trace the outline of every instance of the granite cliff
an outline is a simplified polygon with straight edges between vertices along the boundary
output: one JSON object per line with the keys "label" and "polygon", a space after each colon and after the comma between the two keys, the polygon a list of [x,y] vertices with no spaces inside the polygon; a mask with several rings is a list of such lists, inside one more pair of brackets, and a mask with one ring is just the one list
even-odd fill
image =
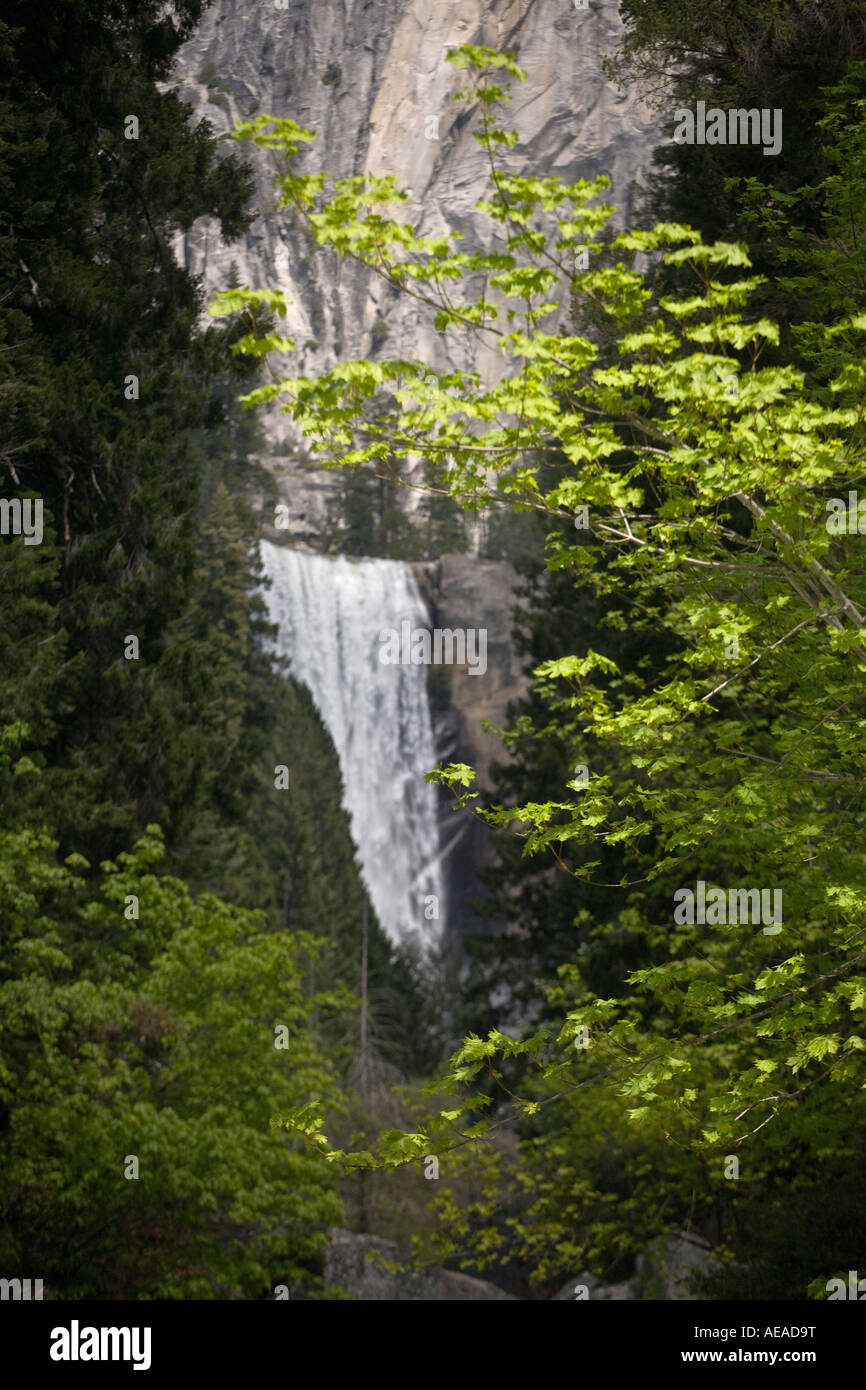
{"label": "granite cliff", "polygon": [[[260,114],[290,116],[319,135],[298,157],[299,169],[325,169],[335,175],[392,173],[412,193],[407,213],[425,234],[453,226],[464,234],[467,246],[480,244],[484,232],[474,205],[486,187],[485,154],[473,138],[474,114],[450,99],[462,79],[444,57],[447,49],[468,41],[516,51],[529,81],[515,86],[510,114],[522,140],[505,158],[512,171],[556,174],[566,179],[608,174],[621,222],[630,218],[635,180],[647,165],[657,135],[652,116],[633,94],[615,90],[604,73],[602,60],[616,48],[621,32],[617,0],[591,0],[586,10],[569,0],[465,0],[459,5],[441,0],[289,0],[285,8],[267,0],[216,0],[178,59],[172,86],[225,139],[237,121]],[[273,152],[244,145],[256,173],[259,215],[242,242],[226,247],[214,225],[203,220],[178,239],[177,253],[211,292],[224,287],[234,260],[242,283],[282,288],[290,302],[286,331],[295,338],[304,370],[320,370],[341,357],[367,357],[380,351],[421,357],[433,366],[444,366],[445,342],[410,301],[400,301],[372,274],[317,247],[289,211],[278,211],[272,184],[277,165]],[[499,371],[499,360],[487,349],[475,347],[472,365],[490,379]],[[290,435],[289,421],[280,416],[268,425],[275,439]]]}

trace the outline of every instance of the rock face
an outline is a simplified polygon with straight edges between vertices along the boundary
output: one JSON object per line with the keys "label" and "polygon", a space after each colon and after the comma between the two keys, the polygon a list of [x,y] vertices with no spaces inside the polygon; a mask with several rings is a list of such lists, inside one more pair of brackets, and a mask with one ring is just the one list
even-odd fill
{"label": "rock face", "polygon": [[[424,234],[457,227],[469,250],[490,234],[474,206],[487,187],[486,154],[473,138],[478,112],[450,99],[464,79],[445,59],[446,49],[467,42],[516,50],[529,81],[515,84],[507,123],[520,131],[521,141],[502,160],[509,171],[575,179],[608,173],[620,221],[630,219],[634,180],[647,165],[658,134],[654,120],[632,92],[618,93],[604,74],[601,61],[616,48],[622,30],[616,4],[593,0],[585,11],[568,0],[443,0],[289,0],[286,9],[266,0],[216,0],[179,56],[171,86],[225,138],[237,121],[261,114],[292,117],[320,137],[298,155],[297,169],[325,169],[336,176],[391,173],[412,192],[406,214]],[[245,143],[243,150],[255,168],[260,214],[244,239],[230,247],[221,242],[217,227],[204,218],[176,243],[178,255],[210,292],[226,286],[231,261],[236,261],[242,285],[280,287],[291,301],[285,329],[299,345],[291,370],[318,371],[341,358],[375,356],[379,351],[422,358],[432,366],[471,365],[492,381],[500,371],[500,357],[477,343],[459,363],[460,349],[435,332],[431,317],[411,301],[397,299],[377,277],[317,246],[291,212],[277,210],[273,179],[278,167],[275,153]],[[281,415],[268,422],[273,439],[290,439],[290,422]]]}
{"label": "rock face", "polygon": [[417,1272],[393,1272],[383,1266],[382,1261],[392,1264],[400,1263],[398,1248],[394,1243],[372,1235],[357,1234],[337,1229],[332,1231],[325,1269],[325,1283],[342,1289],[356,1299],[363,1301],[517,1301],[510,1295],[489,1282],[457,1272],[433,1268]]}
{"label": "rock face", "polygon": [[440,744],[450,759],[460,749],[477,772],[480,781],[485,781],[491,763],[502,756],[502,744],[495,735],[483,732],[481,725],[483,719],[500,720],[508,703],[526,693],[526,680],[513,643],[511,630],[518,576],[508,561],[486,561],[463,555],[445,555],[435,564],[414,567],[422,594],[427,601],[433,626],[445,629],[481,630],[485,633],[486,671],[478,663],[478,675],[468,665],[439,668],[440,682],[447,695],[447,708],[456,718],[450,740],[444,730]]}
{"label": "rock face", "polygon": [[[429,610],[433,628],[485,631],[486,670],[472,675],[470,665],[431,667],[428,686],[438,760],[469,763],[477,772],[476,788],[486,783],[491,763],[504,760],[505,752],[498,737],[481,729],[485,718],[500,729],[505,724],[507,705],[526,691],[526,680],[512,639],[512,620],[518,576],[510,564],[459,555],[446,555],[434,564],[412,566]],[[449,928],[456,931],[494,929],[494,923],[472,909],[472,902],[482,902],[486,894],[477,872],[490,859],[486,828],[470,813],[453,809],[453,798],[443,792],[440,799],[440,839],[447,892]]]}

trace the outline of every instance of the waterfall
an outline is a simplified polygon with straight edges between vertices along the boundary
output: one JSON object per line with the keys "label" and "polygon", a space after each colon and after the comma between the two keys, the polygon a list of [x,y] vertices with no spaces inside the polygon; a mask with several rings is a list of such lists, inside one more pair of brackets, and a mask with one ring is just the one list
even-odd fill
{"label": "waterfall", "polygon": [[[278,626],[277,651],[289,660],[292,675],[307,685],[337,751],[344,789],[344,800],[365,883],[381,925],[393,942],[412,936],[426,944],[438,938],[445,907],[437,824],[437,792],[422,776],[437,764],[427,692],[425,666],[381,664],[379,632],[408,620],[413,628],[429,627],[429,619],[409,565],[382,559],[328,558],[261,541],[262,561],[271,586],[265,593],[271,621]],[[438,919],[424,900],[437,898]]]}

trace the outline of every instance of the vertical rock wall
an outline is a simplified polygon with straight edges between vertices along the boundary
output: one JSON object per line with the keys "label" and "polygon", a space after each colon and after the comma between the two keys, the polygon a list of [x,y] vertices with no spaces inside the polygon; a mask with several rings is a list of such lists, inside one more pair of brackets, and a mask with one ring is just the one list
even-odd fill
{"label": "vertical rock wall", "polygon": [[[290,0],[285,10],[268,0],[216,0],[180,56],[171,85],[225,138],[238,120],[261,114],[290,116],[319,135],[298,157],[298,168],[325,169],[335,175],[392,173],[412,194],[406,214],[426,234],[454,226],[465,235],[467,247],[480,244],[488,233],[474,206],[487,187],[486,156],[473,137],[475,118],[451,98],[464,78],[444,59],[447,48],[469,42],[515,49],[529,80],[514,87],[508,122],[521,132],[521,142],[503,157],[511,171],[575,178],[609,174],[622,221],[630,217],[634,181],[648,164],[656,133],[651,117],[632,92],[619,94],[603,73],[603,58],[615,49],[621,33],[617,0],[590,0],[589,10],[576,10],[572,0],[380,0]],[[288,211],[277,211],[272,182],[278,164],[274,152],[243,146],[256,171],[259,216],[244,239],[230,248],[221,243],[216,226],[203,220],[178,241],[178,254],[211,292],[224,286],[233,259],[245,284],[282,288],[291,301],[286,331],[296,339],[304,371],[320,370],[341,357],[406,354],[442,368],[454,346],[435,332],[430,317],[410,301],[398,300],[378,278],[318,247]],[[500,366],[491,349],[474,346],[470,364],[492,380]],[[275,437],[287,436],[289,423],[280,416],[269,425]]]}

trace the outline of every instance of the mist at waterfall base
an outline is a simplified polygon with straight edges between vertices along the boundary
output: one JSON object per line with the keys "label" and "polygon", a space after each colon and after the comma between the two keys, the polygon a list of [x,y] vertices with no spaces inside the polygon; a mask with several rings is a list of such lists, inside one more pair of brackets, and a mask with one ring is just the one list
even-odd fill
{"label": "mist at waterfall base", "polygon": [[[367,892],[382,928],[395,944],[411,937],[424,947],[438,942],[445,914],[444,882],[440,864],[436,788],[423,778],[437,763],[424,666],[382,664],[379,632],[408,620],[413,628],[429,627],[428,615],[410,567],[402,562],[372,558],[352,561],[309,553],[261,541],[262,566],[271,586],[263,591],[271,622],[277,626],[276,651],[288,659],[292,676],[307,686],[336,748],[344,790],[344,801]],[[439,916],[432,916],[434,899]]]}

